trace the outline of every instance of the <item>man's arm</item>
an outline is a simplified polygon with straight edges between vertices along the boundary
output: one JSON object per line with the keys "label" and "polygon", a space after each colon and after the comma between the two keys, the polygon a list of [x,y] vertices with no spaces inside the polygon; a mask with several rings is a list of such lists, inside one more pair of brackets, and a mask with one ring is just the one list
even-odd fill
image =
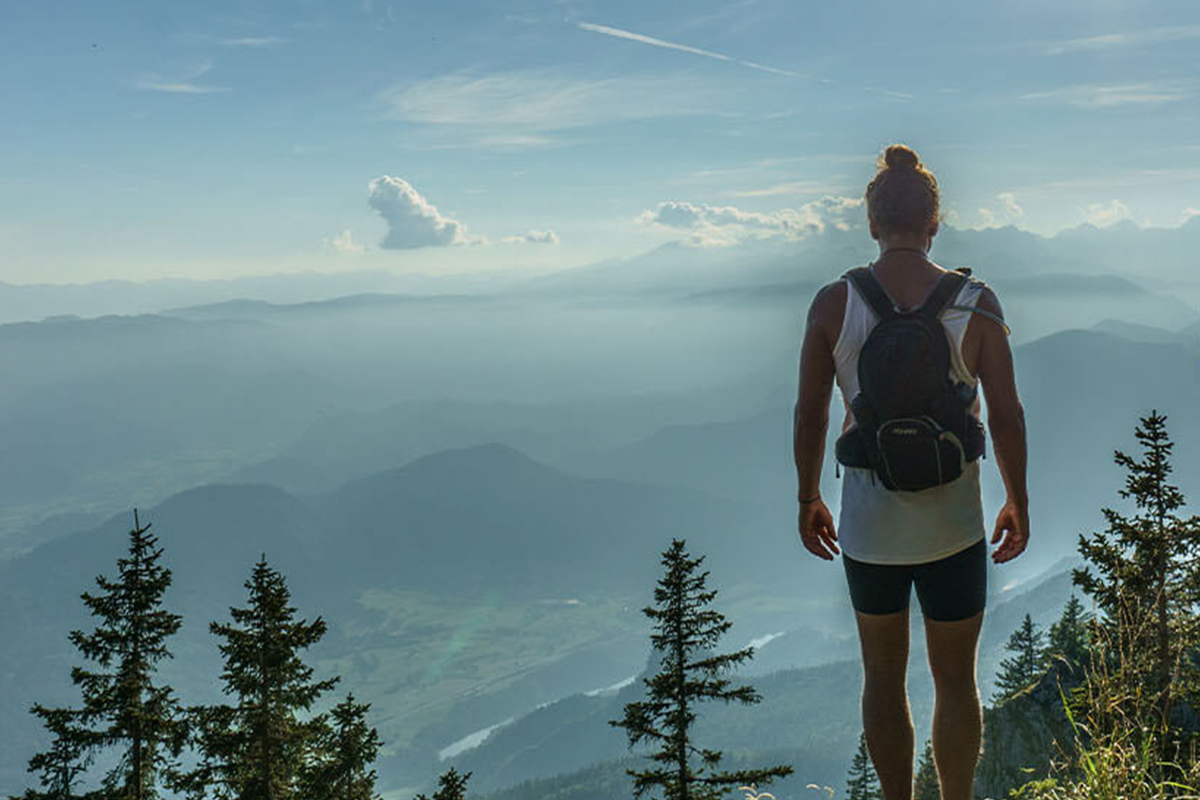
{"label": "man's arm", "polygon": [[[982,326],[979,347],[978,372],[987,405],[987,420],[996,459],[1007,493],[1007,499],[997,518],[991,544],[1003,543],[992,553],[995,563],[1002,563],[1015,557],[1025,550],[1029,535],[1028,500],[1026,480],[1027,448],[1024,412],[1018,396],[1011,350],[1004,328],[984,317],[978,317]],[[978,301],[978,307],[1002,318],[1003,314],[998,299],[990,289],[985,289]]]}
{"label": "man's arm", "polygon": [[819,557],[829,560],[838,552],[836,533],[831,515],[820,496],[820,480],[829,420],[829,407],[835,375],[831,319],[837,319],[837,307],[845,305],[845,284],[840,282],[825,287],[818,293],[809,310],[800,357],[798,397],[794,412],[793,445],[794,460],[797,473],[799,510],[798,529],[805,547]]}

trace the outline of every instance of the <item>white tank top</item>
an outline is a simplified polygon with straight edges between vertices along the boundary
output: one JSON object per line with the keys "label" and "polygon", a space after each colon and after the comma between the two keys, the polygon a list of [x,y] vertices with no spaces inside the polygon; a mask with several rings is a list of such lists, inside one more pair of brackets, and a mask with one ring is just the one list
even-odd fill
{"label": "white tank top", "polygon": [[[844,467],[838,537],[842,552],[854,560],[879,564],[918,564],[949,556],[978,542],[985,534],[980,486],[980,460],[968,462],[962,476],[952,482],[917,492],[889,491],[870,468]],[[833,351],[836,379],[849,415],[849,400],[859,391],[857,370],[859,351],[879,319],[847,278],[846,306],[841,332]],[[951,372],[953,379],[977,387],[978,379],[967,371],[960,348],[972,311],[948,309],[940,316],[951,345]],[[971,278],[948,305],[974,307],[985,284]],[[979,416],[978,399],[973,412]]]}

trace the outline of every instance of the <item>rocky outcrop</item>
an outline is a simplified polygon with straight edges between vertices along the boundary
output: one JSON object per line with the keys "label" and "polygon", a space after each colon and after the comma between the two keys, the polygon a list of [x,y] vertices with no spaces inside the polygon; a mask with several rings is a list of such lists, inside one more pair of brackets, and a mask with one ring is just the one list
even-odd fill
{"label": "rocky outcrop", "polygon": [[1004,800],[1012,789],[1048,774],[1051,760],[1073,751],[1073,731],[1063,707],[1063,700],[1080,681],[1080,675],[1064,661],[1056,660],[1037,682],[997,705],[984,711],[984,738],[982,755],[976,772],[975,795],[977,799]]}

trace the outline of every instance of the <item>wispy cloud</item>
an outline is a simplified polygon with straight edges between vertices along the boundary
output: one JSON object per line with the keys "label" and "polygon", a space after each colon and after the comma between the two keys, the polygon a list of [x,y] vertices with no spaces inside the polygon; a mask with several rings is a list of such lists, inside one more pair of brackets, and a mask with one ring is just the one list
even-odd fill
{"label": "wispy cloud", "polygon": [[758,70],[790,77],[805,77],[800,73],[785,69],[770,66],[752,61],[735,58],[721,53],[657,38],[610,26],[586,22],[580,22],[576,25],[581,29],[613,37],[677,51],[739,65]]}
{"label": "wispy cloud", "polygon": [[1180,101],[1192,96],[1195,90],[1191,85],[1178,80],[1166,81],[1113,84],[1083,84],[1066,86],[1046,91],[1028,93],[1021,96],[1021,100],[1040,101],[1056,101],[1082,108],[1102,108],[1129,105],[1153,105]]}
{"label": "wispy cloud", "polygon": [[133,81],[133,86],[139,90],[189,94],[206,94],[227,91],[228,87],[198,83],[194,81],[209,72],[212,68],[212,62],[206,60],[176,74],[165,76],[161,73],[145,73]]}
{"label": "wispy cloud", "polygon": [[[975,226],[958,226],[959,227],[978,229],[991,228],[1014,224],[1025,216],[1025,212],[1022,206],[1018,203],[1015,193],[1011,191],[1005,191],[995,195],[999,203],[998,208],[988,207],[981,207],[975,210],[981,223]],[[958,214],[955,214],[953,219],[948,221],[957,226]]]}
{"label": "wispy cloud", "polygon": [[1200,39],[1200,25],[1178,25],[1180,26],[1159,27],[1127,32],[1105,34],[1066,39],[1043,43],[1044,52],[1051,55],[1059,55],[1077,52],[1157,45],[1178,41]]}
{"label": "wispy cloud", "polygon": [[552,230],[535,230],[531,229],[522,235],[503,237],[502,241],[506,243],[515,244],[559,244],[559,236]]}
{"label": "wispy cloud", "polygon": [[393,88],[380,95],[390,117],[439,127],[433,141],[424,145],[418,140],[410,145],[427,149],[462,147],[495,150],[516,150],[564,144],[549,133],[594,125],[633,120],[692,115],[710,116],[722,113],[714,104],[714,85],[691,76],[629,76],[580,79],[565,75],[559,70],[540,69],[481,74],[460,72]]}
{"label": "wispy cloud", "polygon": [[876,93],[892,99],[903,100],[910,100],[915,99],[915,95],[910,93],[869,86],[863,87],[865,91]]}
{"label": "wispy cloud", "polygon": [[347,229],[325,240],[327,245],[336,252],[348,254],[360,254],[366,251],[366,247],[354,241],[351,231]]}
{"label": "wispy cloud", "polygon": [[1127,205],[1118,199],[1111,199],[1108,204],[1093,203],[1081,210],[1086,221],[1098,227],[1105,227],[1130,217],[1131,212]]}
{"label": "wispy cloud", "polygon": [[769,212],[748,211],[732,206],[719,206],[683,201],[665,201],[635,217],[637,224],[671,228],[685,233],[687,242],[700,247],[729,246],[748,239],[781,237],[788,239],[801,239],[821,233],[830,227],[848,231],[857,221],[861,225],[861,199],[835,196],[827,196],[796,207]]}
{"label": "wispy cloud", "polygon": [[228,47],[262,48],[278,46],[288,41],[280,36],[262,36],[260,37],[249,37],[229,38],[221,40],[221,44]]}
{"label": "wispy cloud", "polygon": [[798,195],[810,195],[824,193],[828,193],[832,188],[828,182],[813,180],[796,180],[776,183],[766,187],[749,189],[732,190],[727,193],[730,197],[747,198]]}

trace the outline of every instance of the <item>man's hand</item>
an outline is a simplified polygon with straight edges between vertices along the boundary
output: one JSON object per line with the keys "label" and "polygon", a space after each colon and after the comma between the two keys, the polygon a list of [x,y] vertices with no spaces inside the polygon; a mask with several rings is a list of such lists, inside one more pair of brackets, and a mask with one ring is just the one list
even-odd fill
{"label": "man's hand", "polygon": [[999,512],[991,541],[993,545],[1004,541],[993,553],[994,563],[1002,563],[1018,556],[1025,550],[1029,535],[1029,521],[1027,508],[1014,502],[1010,498]]}
{"label": "man's hand", "polygon": [[816,556],[826,560],[832,560],[834,554],[840,553],[836,543],[837,537],[832,516],[823,501],[819,499],[812,502],[802,503],[799,510],[798,523],[799,534],[805,547]]}

